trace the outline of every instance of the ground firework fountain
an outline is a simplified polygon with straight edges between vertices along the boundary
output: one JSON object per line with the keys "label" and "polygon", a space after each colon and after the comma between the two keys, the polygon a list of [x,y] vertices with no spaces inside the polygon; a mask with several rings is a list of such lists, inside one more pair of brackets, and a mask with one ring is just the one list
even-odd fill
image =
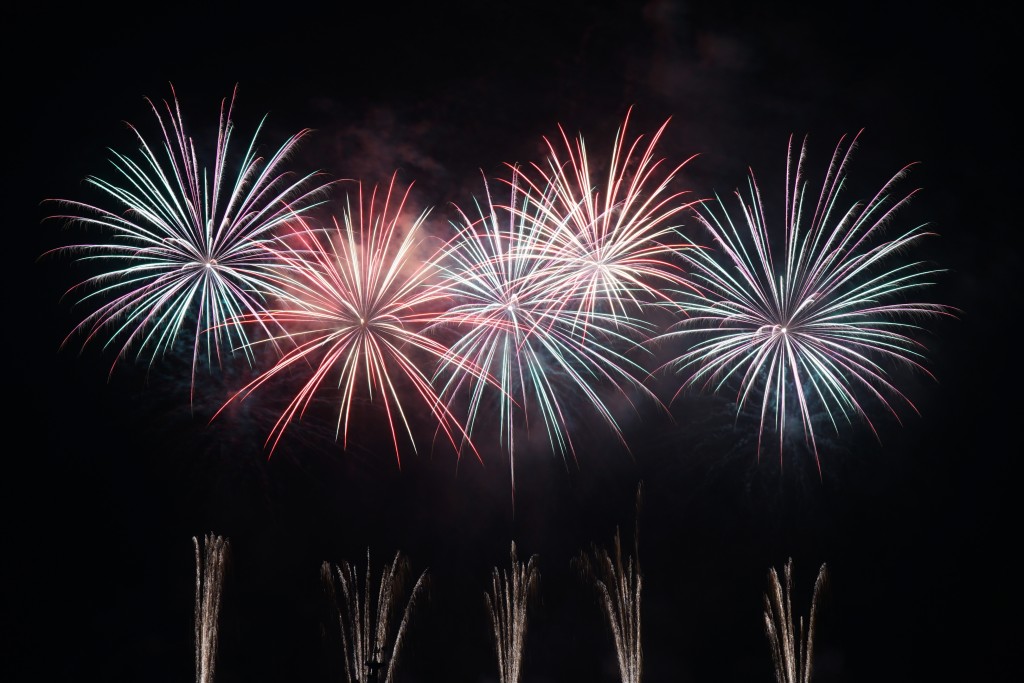
{"label": "ground firework fountain", "polygon": [[197,683],[213,683],[214,677],[218,642],[217,638],[223,581],[228,559],[230,544],[226,538],[209,534],[205,538],[201,549],[199,539],[193,536],[196,566],[195,622],[196,678]]}
{"label": "ground firework fountain", "polygon": [[[613,635],[622,683],[639,683],[642,677],[641,608],[642,578],[638,557],[638,524],[634,534],[634,551],[631,557],[623,558],[620,529],[616,528],[612,551],[593,545],[590,554],[580,554],[579,564],[585,578],[591,581],[596,589]],[[641,486],[637,487],[637,508],[639,512]]]}
{"label": "ground firework fountain", "polygon": [[777,571],[773,568],[769,572],[770,590],[764,595],[765,609],[764,615],[766,632],[771,648],[777,683],[809,683],[811,677],[814,639],[819,597],[827,579],[827,565],[822,564],[815,582],[806,629],[803,616],[796,625],[793,621],[792,602],[792,558],[784,568],[784,584],[780,582]]}
{"label": "ground firework fountain", "polygon": [[518,560],[516,546],[512,541],[511,548],[511,571],[506,573],[494,568],[492,575],[492,592],[486,594],[487,607],[491,617],[501,683],[518,683],[521,679],[521,668],[526,633],[529,601],[536,591],[539,578],[536,555],[531,556],[525,563]]}
{"label": "ground firework fountain", "polygon": [[391,628],[409,570],[408,560],[398,551],[389,565],[383,568],[375,596],[373,592],[370,553],[368,549],[366,569],[361,581],[356,565],[346,561],[337,566],[325,561],[322,565],[322,580],[340,627],[345,679],[349,683],[391,683],[394,679],[395,670],[413,608],[427,581],[427,570],[423,572],[415,582],[396,628]]}

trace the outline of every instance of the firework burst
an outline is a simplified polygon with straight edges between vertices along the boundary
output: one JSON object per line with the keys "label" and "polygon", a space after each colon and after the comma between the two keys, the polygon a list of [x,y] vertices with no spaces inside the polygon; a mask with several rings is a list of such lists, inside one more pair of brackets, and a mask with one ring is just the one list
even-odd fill
{"label": "firework burst", "polygon": [[913,404],[898,388],[882,361],[895,361],[930,373],[923,366],[923,346],[911,336],[921,329],[914,320],[953,312],[948,306],[910,301],[907,296],[929,285],[937,270],[925,268],[921,262],[889,262],[928,234],[919,225],[886,240],[882,234],[897,212],[917,191],[897,196],[893,187],[908,173],[909,165],[900,170],[869,200],[842,207],[839,198],[856,135],[847,145],[843,136],[837,144],[817,202],[809,195],[805,178],[806,138],[798,151],[789,143],[782,253],[775,252],[759,189],[751,172],[748,201],[737,191],[740,207],[739,220],[731,217],[721,199],[698,207],[696,213],[712,239],[712,248],[688,251],[686,257],[700,293],[680,289],[677,302],[687,317],[657,339],[698,336],[697,342],[667,365],[679,371],[693,371],[680,389],[695,385],[716,390],[738,379],[737,412],[759,402],[758,454],[769,425],[775,426],[781,458],[788,416],[794,410],[799,414],[804,436],[822,471],[812,416],[819,410],[838,432],[838,423],[860,416],[877,435],[863,402],[873,397],[898,419],[897,403]]}
{"label": "firework burst", "polygon": [[121,345],[110,372],[134,347],[137,360],[148,353],[150,365],[173,348],[179,337],[192,336],[192,386],[200,359],[219,367],[223,350],[251,349],[245,330],[221,324],[233,316],[256,313],[276,290],[266,245],[276,228],[316,205],[327,184],[313,184],[316,174],[297,176],[281,169],[285,160],[309,130],[299,131],[266,158],[256,148],[262,121],[237,164],[231,142],[234,134],[233,111],[237,89],[222,102],[212,168],[202,163],[194,141],[187,131],[174,88],[171,99],[160,106],[146,98],[162,132],[158,142],[152,144],[135,126],[128,124],[138,140],[140,159],[112,151],[117,181],[91,176],[86,181],[112,203],[108,207],[67,200],[53,200],[70,212],[50,217],[98,229],[105,241],[60,247],[56,252],[68,252],[100,269],[68,291],[79,296],[78,304],[98,304],[63,341],[82,333],[85,345],[102,338],[104,347]]}
{"label": "firework burst", "polygon": [[356,401],[377,402],[384,413],[395,452],[400,464],[399,433],[404,432],[415,450],[417,440],[402,397],[404,392],[418,397],[436,419],[438,428],[460,449],[468,445],[476,453],[464,430],[436,393],[423,368],[436,361],[456,365],[458,371],[472,374],[472,366],[423,331],[448,301],[444,291],[430,281],[436,270],[432,256],[423,259],[419,251],[429,239],[422,227],[430,208],[409,221],[405,209],[411,185],[403,194],[396,191],[394,175],[385,191],[375,186],[367,196],[359,183],[355,208],[348,199],[340,223],[335,219],[332,229],[320,229],[304,221],[291,235],[282,235],[271,248],[279,268],[275,284],[281,296],[277,306],[239,316],[229,324],[279,328],[285,332],[270,339],[286,350],[275,364],[234,394],[225,405],[245,398],[275,378],[293,370],[302,374],[302,385],[277,420],[268,438],[272,452],[289,424],[303,416],[317,394],[329,384],[340,389],[336,433],[347,447],[351,414]]}
{"label": "firework burst", "polygon": [[625,327],[644,327],[636,318],[644,318],[647,302],[671,300],[664,287],[688,287],[681,266],[680,253],[691,246],[684,241],[674,220],[691,206],[684,191],[673,189],[680,171],[693,157],[671,168],[656,155],[657,145],[669,123],[667,119],[643,147],[644,136],[638,136],[626,147],[630,110],[615,137],[607,167],[607,176],[602,179],[598,164],[591,160],[582,134],[572,141],[560,125],[561,145],[545,137],[547,163],[513,168],[521,186],[528,188],[529,217],[545,237],[532,243],[543,248],[551,293],[574,311],[581,326],[590,323],[599,310],[610,314],[612,322],[622,321]]}
{"label": "firework burst", "polygon": [[442,285],[454,301],[438,318],[436,328],[449,328],[455,337],[441,372],[466,366],[456,359],[469,358],[480,373],[451,372],[440,391],[448,400],[468,395],[467,432],[475,431],[486,397],[494,397],[500,422],[500,442],[509,455],[513,490],[517,431],[523,427],[528,433],[531,420],[540,421],[552,449],[564,456],[574,451],[567,423],[581,395],[621,439],[622,434],[613,411],[599,390],[607,387],[627,397],[629,386],[646,391],[635,377],[643,374],[642,368],[615,347],[618,342],[636,346],[621,328],[634,329],[642,322],[635,318],[617,319],[613,313],[594,310],[586,314],[588,324],[581,327],[579,308],[568,305],[559,284],[563,276],[561,265],[554,261],[549,234],[530,212],[529,192],[510,180],[510,205],[496,204],[485,179],[486,202],[476,204],[479,216],[475,220],[458,208],[457,232],[441,256]]}

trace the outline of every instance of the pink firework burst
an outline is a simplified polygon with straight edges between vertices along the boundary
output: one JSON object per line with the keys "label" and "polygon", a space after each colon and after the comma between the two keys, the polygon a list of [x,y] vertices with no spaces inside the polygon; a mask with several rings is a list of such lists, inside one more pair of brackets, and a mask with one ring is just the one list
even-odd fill
{"label": "pink firework burst", "polygon": [[273,247],[279,266],[280,303],[273,308],[237,317],[232,323],[279,327],[287,332],[275,340],[287,350],[274,365],[233,395],[225,405],[246,397],[290,370],[302,373],[301,386],[277,420],[268,438],[272,452],[289,424],[303,417],[315,396],[332,387],[339,391],[336,433],[347,447],[354,404],[359,400],[378,408],[386,418],[390,439],[400,466],[400,433],[404,433],[415,452],[417,440],[408,403],[411,396],[436,419],[436,427],[459,449],[468,445],[476,453],[463,427],[436,393],[425,369],[440,361],[468,371],[473,367],[423,331],[444,308],[447,293],[431,281],[436,269],[432,255],[421,256],[430,239],[422,227],[430,208],[410,219],[405,211],[411,185],[401,194],[396,191],[394,174],[385,192],[374,186],[367,195],[359,183],[354,206],[348,196],[340,221],[335,217],[332,228],[316,228],[304,222],[294,234],[281,237]]}

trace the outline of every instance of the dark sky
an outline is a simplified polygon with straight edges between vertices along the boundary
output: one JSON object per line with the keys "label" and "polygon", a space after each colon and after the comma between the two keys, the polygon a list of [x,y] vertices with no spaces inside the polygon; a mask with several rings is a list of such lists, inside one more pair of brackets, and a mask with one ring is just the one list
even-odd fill
{"label": "dark sky", "polygon": [[[815,681],[1020,680],[1017,477],[1019,407],[1016,319],[1020,306],[1015,135],[1009,112],[1019,74],[1015,23],[992,8],[940,9],[929,3],[790,4],[668,0],[529,3],[456,3],[350,9],[288,2],[267,13],[244,3],[140,6],[119,10],[26,8],[7,25],[25,48],[5,40],[9,156],[8,231],[16,236],[6,329],[16,384],[10,396],[4,483],[4,681],[98,678],[116,682],[194,680],[192,537],[216,532],[232,541],[216,677],[225,683],[329,681],[340,650],[321,635],[326,604],[318,573],[323,561],[382,562],[399,550],[432,579],[430,593],[414,613],[398,681],[497,681],[483,594],[494,566],[506,567],[510,541],[539,558],[541,595],[528,634],[523,681],[617,681],[612,642],[594,598],[570,562],[592,543],[608,546],[618,525],[631,540],[635,520],[644,585],[645,681],[771,681],[773,669],[761,619],[768,572],[793,557],[798,605],[805,606],[817,568],[827,562],[832,578],[821,610]],[[903,164],[918,162],[907,184],[921,188],[903,221],[927,222],[938,235],[919,254],[946,270],[928,297],[961,310],[958,318],[927,322],[928,366],[937,379],[909,375],[904,386],[922,412],[897,422],[879,414],[879,441],[855,424],[823,447],[822,475],[806,457],[756,459],[744,424],[734,426],[722,398],[690,397],[673,406],[672,417],[644,414],[625,425],[629,451],[581,417],[577,463],[540,449],[521,459],[513,510],[507,463],[405,453],[401,463],[369,433],[343,452],[329,425],[303,424],[270,459],[262,444],[268,416],[258,403],[222,421],[208,419],[233,377],[210,378],[190,413],[186,367],[170,362],[150,372],[127,363],[108,377],[111,355],[99,347],[58,347],[78,315],[61,296],[77,275],[67,264],[36,257],[71,237],[49,220],[48,198],[85,198],[84,177],[108,172],[108,149],[135,149],[124,123],[152,124],[144,98],[165,99],[173,82],[196,136],[212,133],[220,101],[238,84],[237,118],[243,138],[266,113],[264,139],[274,142],[306,126],[314,131],[291,161],[296,167],[381,183],[395,170],[416,184],[413,201],[445,217],[452,203],[469,204],[483,173],[535,158],[559,123],[603,151],[631,105],[634,132],[651,132],[671,117],[659,151],[678,161],[696,154],[684,177],[696,194],[731,193],[753,168],[767,195],[781,195],[788,137],[809,135],[814,152],[826,156],[840,136],[864,129],[849,172],[853,191],[872,192]]]}

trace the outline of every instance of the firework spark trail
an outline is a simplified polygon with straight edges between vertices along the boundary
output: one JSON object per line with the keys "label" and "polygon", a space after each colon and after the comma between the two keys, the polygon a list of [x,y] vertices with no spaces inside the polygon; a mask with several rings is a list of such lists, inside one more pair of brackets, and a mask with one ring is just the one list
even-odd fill
{"label": "firework spark trail", "polygon": [[692,246],[684,241],[673,220],[693,205],[683,199],[689,192],[671,189],[680,172],[693,156],[670,169],[654,153],[670,120],[666,120],[642,149],[643,136],[638,136],[625,148],[631,109],[615,135],[606,180],[598,178],[581,134],[573,144],[563,128],[559,126],[565,157],[557,144],[546,138],[546,163],[512,167],[522,187],[529,188],[525,198],[530,206],[527,215],[546,236],[534,245],[545,248],[544,258],[556,277],[550,278],[554,298],[564,297],[579,318],[579,324],[586,326],[596,311],[605,311],[629,328],[644,326],[633,318],[643,318],[647,302],[672,300],[664,286],[689,287],[681,268],[680,253]]}
{"label": "firework spark trail", "polygon": [[878,436],[857,392],[862,390],[882,403],[899,420],[894,398],[917,409],[897,387],[879,360],[895,360],[931,374],[923,367],[923,346],[910,336],[922,328],[907,319],[953,313],[945,305],[907,301],[902,297],[931,284],[930,277],[940,271],[923,269],[920,262],[886,265],[889,259],[930,234],[916,226],[889,240],[879,240],[885,227],[916,192],[893,198],[893,187],[910,169],[905,166],[867,202],[858,202],[843,210],[838,203],[855,137],[847,146],[841,138],[808,222],[805,169],[806,138],[795,161],[791,138],[787,166],[783,254],[780,261],[773,249],[760,192],[752,173],[749,178],[749,202],[736,190],[741,205],[741,219],[733,220],[722,201],[697,207],[697,216],[713,240],[714,249],[689,250],[685,255],[700,293],[679,289],[677,302],[687,317],[656,340],[695,334],[704,338],[663,367],[694,371],[678,390],[698,384],[718,390],[733,378],[739,380],[737,413],[761,391],[758,454],[769,419],[773,420],[782,454],[787,415],[795,401],[807,443],[812,448],[820,474],[821,466],[812,419],[812,400],[819,404],[838,433],[837,419],[859,415]]}
{"label": "firework spark trail", "polygon": [[511,570],[507,573],[494,568],[492,572],[492,592],[484,594],[491,619],[499,671],[500,683],[519,683],[526,635],[529,601],[536,590],[539,577],[536,554],[532,556],[524,563],[518,559],[515,543],[511,543]]}
{"label": "firework spark trail", "polygon": [[193,537],[196,572],[195,613],[196,683],[213,683],[217,653],[219,620],[223,582],[230,550],[230,543],[226,538],[209,534],[204,539],[202,549],[197,538]]}
{"label": "firework spark trail", "polygon": [[229,398],[218,414],[233,401],[244,399],[271,380],[293,368],[307,373],[305,382],[277,420],[267,440],[273,452],[289,423],[301,418],[317,394],[332,377],[341,391],[336,430],[347,447],[352,404],[360,397],[382,403],[395,453],[400,465],[399,431],[404,431],[415,450],[417,441],[403,402],[401,381],[409,384],[456,449],[468,448],[477,454],[469,436],[436,392],[423,368],[426,359],[452,366],[455,372],[476,375],[473,365],[424,332],[446,302],[447,293],[431,281],[436,269],[433,256],[418,262],[417,250],[426,237],[421,227],[429,212],[428,208],[407,225],[403,215],[410,188],[398,197],[393,176],[386,190],[379,195],[376,185],[366,198],[360,182],[355,209],[348,200],[340,225],[335,218],[333,232],[308,225],[280,239],[272,248],[281,274],[275,282],[281,294],[279,306],[236,317],[230,324],[280,327],[285,332],[271,339],[288,349],[275,364]]}
{"label": "firework spark trail", "polygon": [[772,567],[769,573],[770,590],[764,595],[764,623],[771,650],[777,683],[810,683],[813,663],[813,649],[819,603],[819,599],[827,580],[827,565],[822,564],[815,582],[806,628],[804,618],[800,616],[798,624],[793,621],[792,596],[792,558],[784,566],[784,583],[780,582],[778,572]]}
{"label": "firework spark trail", "polygon": [[49,217],[100,229],[109,238],[102,242],[64,246],[52,251],[74,253],[79,261],[97,263],[104,269],[73,287],[68,293],[86,290],[77,303],[100,302],[97,308],[83,319],[63,341],[83,333],[85,345],[109,333],[103,347],[122,344],[110,371],[137,344],[136,359],[151,350],[150,365],[172,348],[194,315],[196,326],[192,343],[192,392],[199,359],[205,354],[207,363],[221,365],[222,348],[249,350],[249,338],[242,329],[222,325],[229,317],[260,312],[268,295],[277,294],[265,245],[276,228],[312,208],[330,183],[313,185],[314,173],[296,178],[279,168],[309,130],[305,129],[292,136],[267,159],[256,150],[262,121],[248,146],[233,178],[230,173],[236,88],[229,102],[222,100],[213,169],[201,164],[193,139],[188,135],[178,100],[172,86],[172,102],[164,101],[164,111],[146,98],[160,125],[162,154],[135,126],[128,125],[139,141],[140,161],[114,151],[113,165],[122,184],[92,176],[86,180],[124,212],[76,201],[50,200],[77,213]]}
{"label": "firework spark trail", "polygon": [[[337,566],[325,561],[321,568],[322,581],[331,604],[335,608],[342,634],[342,646],[347,682],[355,683],[392,683],[412,612],[426,585],[428,571],[424,570],[413,585],[397,626],[393,626],[409,569],[408,560],[398,551],[390,564],[383,568],[374,597],[369,548],[367,554],[366,570],[361,579],[355,565],[346,561]],[[380,670],[384,670],[384,679],[378,679]]]}
{"label": "firework spark trail", "polygon": [[[566,424],[569,411],[561,382],[585,397],[586,401],[625,444],[613,412],[599,393],[599,385],[606,384],[629,400],[626,387],[635,387],[654,398],[635,376],[643,376],[645,370],[614,347],[614,343],[637,344],[622,331],[624,324],[635,324],[635,317],[625,321],[607,312],[591,311],[586,331],[578,323],[580,315],[551,284],[562,275],[545,255],[553,251],[540,243],[551,236],[526,214],[530,204],[514,177],[510,182],[510,205],[503,206],[494,202],[485,176],[486,203],[477,203],[478,219],[473,220],[460,209],[455,235],[440,257],[441,287],[451,295],[453,304],[438,317],[434,330],[445,328],[457,336],[450,346],[450,358],[469,358],[480,373],[451,372],[439,391],[449,401],[468,392],[466,431],[474,433],[486,395],[497,394],[501,446],[508,452],[513,492],[515,487],[516,430],[539,418],[552,449],[564,455],[575,452]],[[436,378],[452,369],[459,369],[465,362],[446,360]]]}
{"label": "firework spark trail", "polygon": [[[591,580],[600,597],[602,607],[613,635],[622,683],[639,683],[642,677],[641,600],[643,581],[638,558],[638,523],[634,535],[634,553],[627,560],[623,560],[620,529],[616,528],[612,553],[594,544],[589,555],[583,554],[577,560],[585,578]],[[642,493],[642,484],[637,487],[637,507],[639,511]]]}

